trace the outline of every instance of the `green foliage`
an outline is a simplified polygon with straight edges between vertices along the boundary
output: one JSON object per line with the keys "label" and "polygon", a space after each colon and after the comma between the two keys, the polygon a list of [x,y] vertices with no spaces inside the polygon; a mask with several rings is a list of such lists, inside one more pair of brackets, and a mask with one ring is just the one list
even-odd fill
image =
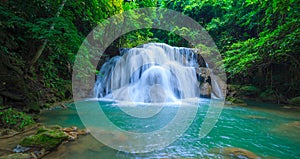
{"label": "green foliage", "polygon": [[235,1],[225,0],[218,1],[210,0],[203,1],[191,0],[187,1],[179,0],[172,0],[170,1],[162,1],[162,6],[182,12],[190,16],[207,29],[215,41],[223,56],[226,69],[230,81],[240,82],[243,84],[251,84],[264,90],[271,91],[278,96],[295,96],[300,95],[299,89],[300,85],[299,80],[299,75],[300,59],[299,55],[300,33],[300,18],[299,14],[300,4],[296,1],[278,1],[280,0],[265,1],[249,0],[245,1],[239,0]]}
{"label": "green foliage", "polygon": [[243,106],[246,105],[248,105],[242,100],[231,96],[227,96],[226,99],[226,101],[230,102],[230,104]]}
{"label": "green foliage", "polygon": [[139,45],[151,42],[153,42],[153,33],[149,30],[151,29],[142,29],[138,30],[132,31],[124,35],[123,35],[116,40],[112,45],[115,45],[115,47],[120,48],[130,48],[135,47]]}
{"label": "green foliage", "polygon": [[257,96],[260,91],[260,89],[252,85],[245,85],[244,87],[243,85],[240,89],[240,90],[243,95],[250,96]]}
{"label": "green foliage", "polygon": [[[269,1],[247,0],[202,0],[145,0],[126,1],[120,0],[99,0],[67,1],[59,17],[55,16],[63,1],[41,0],[28,1],[17,0],[13,1],[3,1],[0,6],[0,40],[1,44],[0,49],[1,54],[7,56],[12,65],[23,71],[18,71],[34,80],[38,80],[41,84],[59,97],[64,98],[66,90],[70,89],[74,61],[79,47],[86,47],[82,49],[88,53],[100,51],[88,49],[91,44],[80,46],[84,38],[94,27],[113,15],[137,8],[148,7],[159,7],[173,9],[191,17],[204,27],[212,36],[222,55],[229,81],[253,86],[266,93],[261,96],[267,96],[271,94],[278,96],[283,95],[289,98],[300,95],[299,71],[300,63],[299,51],[300,47],[300,26],[299,2],[294,0],[287,1],[273,0]],[[196,33],[192,32],[187,28],[172,26],[172,21],[166,23],[172,27],[171,32],[155,29],[144,29],[132,31],[116,39],[111,45],[116,48],[125,47],[131,47],[150,42],[162,42],[177,46],[194,47],[200,48],[203,54],[210,54],[216,51],[208,50],[201,46],[191,46],[183,37],[199,38]],[[95,72],[92,61],[98,57],[93,54],[88,54],[81,58],[84,62],[76,69],[79,79],[87,79],[88,75]],[[161,16],[154,13],[151,18],[140,14],[132,14],[126,18],[120,17],[120,22],[128,20],[134,25],[140,25],[136,21],[143,21],[150,27],[164,22],[152,20]],[[29,70],[28,63],[46,40],[47,44],[36,64]],[[99,42],[99,46],[105,43],[106,39]],[[41,88],[33,88],[40,92]],[[218,63],[217,57],[213,62]]]}
{"label": "green foliage", "polygon": [[0,125],[5,128],[9,128],[13,129],[20,130],[24,129],[25,127],[35,123],[32,118],[32,117],[22,112],[20,112],[12,108],[7,108],[9,109],[1,109],[0,113],[0,117],[1,121],[0,120]]}
{"label": "green foliage", "polygon": [[287,102],[290,104],[295,106],[299,106],[300,108],[300,97],[296,97],[291,99]]}
{"label": "green foliage", "polygon": [[[48,97],[54,96],[60,100],[66,98],[65,92],[70,91],[71,85],[71,78],[73,66],[77,51],[85,36],[98,24],[112,15],[123,12],[123,0],[117,0],[113,1],[107,0],[97,0],[71,1],[67,1],[60,12],[59,9],[65,0],[52,1],[50,0],[43,0],[25,1],[18,0],[14,1],[4,1],[0,6],[0,40],[1,44],[0,48],[1,54],[4,53],[10,58],[12,65],[21,70],[20,75],[25,75],[26,83],[30,83],[35,79],[39,85],[34,85],[32,92],[38,92]],[[36,63],[30,68],[29,63],[46,41],[46,46]],[[81,68],[87,68],[92,65],[88,57],[86,61],[86,65]],[[6,81],[10,86],[16,83],[10,83]],[[83,76],[89,72],[82,72]],[[40,96],[37,100],[44,100]],[[48,101],[54,101],[51,99],[45,99]],[[59,11],[59,16],[56,16]],[[26,98],[25,92],[20,92],[25,94]],[[33,101],[27,101],[30,103]]]}
{"label": "green foliage", "polygon": [[264,101],[270,101],[268,102],[272,101],[276,101],[277,99],[276,95],[275,97],[275,92],[273,90],[269,89],[266,90],[260,93],[259,97]]}

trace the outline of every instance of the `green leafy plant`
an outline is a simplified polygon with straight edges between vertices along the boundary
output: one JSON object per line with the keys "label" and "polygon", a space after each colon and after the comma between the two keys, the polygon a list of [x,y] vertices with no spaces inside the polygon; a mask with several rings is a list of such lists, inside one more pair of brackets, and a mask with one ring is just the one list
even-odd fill
{"label": "green leafy plant", "polygon": [[28,115],[22,112],[20,112],[12,108],[9,108],[4,110],[2,109],[0,113],[0,124],[5,128],[9,128],[13,129],[20,130],[24,129],[25,127],[35,123],[31,116]]}

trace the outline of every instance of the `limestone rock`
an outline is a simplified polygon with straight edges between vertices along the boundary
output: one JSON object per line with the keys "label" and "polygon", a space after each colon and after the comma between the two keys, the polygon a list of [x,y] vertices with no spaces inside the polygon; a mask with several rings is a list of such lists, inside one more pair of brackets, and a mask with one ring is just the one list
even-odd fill
{"label": "limestone rock", "polygon": [[78,130],[77,133],[79,135],[86,135],[90,133],[88,130]]}
{"label": "limestone rock", "polygon": [[207,82],[203,83],[202,83],[200,87],[200,93],[201,97],[210,98],[212,89],[210,84]]}
{"label": "limestone rock", "polygon": [[35,135],[33,135],[29,136],[23,139],[20,144],[21,146],[30,147],[34,147],[45,148],[47,151],[56,147],[69,137],[68,136],[64,131],[57,129],[51,129],[43,127],[42,128],[41,127]]}
{"label": "limestone rock", "polygon": [[62,130],[65,132],[70,132],[77,131],[79,129],[75,126],[73,126],[69,128],[63,128]]}

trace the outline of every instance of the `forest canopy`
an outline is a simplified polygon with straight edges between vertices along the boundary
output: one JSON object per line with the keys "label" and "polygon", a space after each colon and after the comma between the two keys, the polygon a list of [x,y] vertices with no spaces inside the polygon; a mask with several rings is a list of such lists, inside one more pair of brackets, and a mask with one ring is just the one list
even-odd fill
{"label": "forest canopy", "polygon": [[[288,1],[276,0],[267,1],[249,0],[206,0],[202,1],[196,0],[118,0],[81,0],[77,1],[57,0],[40,0],[26,1],[18,0],[12,1],[2,0],[0,7],[0,51],[1,55],[0,64],[0,104],[17,107],[30,111],[38,111],[40,107],[44,107],[51,103],[71,98],[71,78],[73,66],[77,51],[84,39],[94,27],[113,15],[132,9],[146,7],[156,7],[172,9],[192,18],[205,28],[213,38],[222,55],[228,77],[228,84],[237,85],[242,90],[256,92],[250,95],[255,98],[269,99],[273,102],[285,103],[291,98],[300,96],[300,52],[300,29],[299,25],[300,17],[299,11],[300,5],[298,1],[292,0]],[[172,32],[154,29],[142,29],[133,31],[120,37],[111,44],[112,48],[134,47],[140,44],[151,42],[161,42],[176,46],[191,47],[182,37]],[[175,28],[181,30],[187,28]]]}

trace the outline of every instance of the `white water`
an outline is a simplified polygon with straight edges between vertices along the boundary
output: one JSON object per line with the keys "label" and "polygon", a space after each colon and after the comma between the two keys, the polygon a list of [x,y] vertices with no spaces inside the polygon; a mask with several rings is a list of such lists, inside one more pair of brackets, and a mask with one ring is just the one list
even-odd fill
{"label": "white water", "polygon": [[160,43],[149,43],[130,49],[124,49],[121,53],[122,56],[115,56],[108,61],[102,66],[97,78],[94,89],[94,98],[103,98],[124,101],[128,101],[150,103],[174,102],[180,99],[194,98],[200,96],[199,81],[198,83],[195,69],[198,68],[197,56],[191,48],[174,47]]}

